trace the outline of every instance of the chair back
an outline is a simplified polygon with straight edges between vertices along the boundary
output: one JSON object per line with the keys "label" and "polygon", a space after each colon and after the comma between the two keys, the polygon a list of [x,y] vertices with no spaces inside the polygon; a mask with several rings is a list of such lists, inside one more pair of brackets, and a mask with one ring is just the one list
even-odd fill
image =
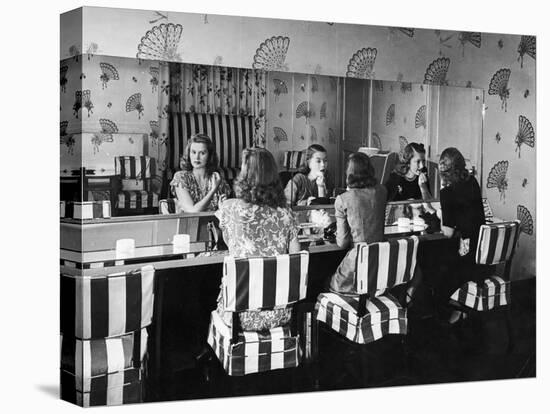
{"label": "chair back", "polygon": [[507,262],[511,259],[515,251],[519,234],[520,220],[482,225],[480,229],[476,254],[476,264],[492,265]]}
{"label": "chair back", "polygon": [[367,294],[374,296],[381,294],[388,289],[394,286],[405,283],[412,279],[415,270],[418,245],[419,241],[418,236],[410,236],[412,237],[396,239],[384,242],[373,243],[369,244],[365,243],[361,243],[356,246],[357,251],[356,266],[356,289],[358,294]]}
{"label": "chair back", "polygon": [[302,160],[305,156],[303,151],[285,151],[283,159],[283,167],[287,170],[295,170],[301,167]]}
{"label": "chair back", "polygon": [[159,210],[160,214],[175,214],[176,212],[176,199],[171,198],[169,199],[163,199],[159,201]]}
{"label": "chair back", "polygon": [[138,330],[151,324],[154,298],[153,290],[155,269],[152,265],[147,265],[132,271],[112,274],[100,277],[76,277],[62,274],[60,280],[60,294],[62,314],[60,324],[61,332],[66,335],[82,339],[102,338],[115,336]]}
{"label": "chair back", "polygon": [[117,156],[115,159],[115,175],[119,175],[121,179],[128,179],[143,180],[150,179],[153,175],[154,159],[148,156]]}
{"label": "chair back", "polygon": [[277,306],[282,306],[293,303],[305,298],[306,294],[308,273],[309,254],[306,250],[298,253],[264,257],[236,258],[232,256],[225,256],[224,263],[222,285],[222,294],[224,307],[226,311],[236,312],[259,309],[271,309]]}

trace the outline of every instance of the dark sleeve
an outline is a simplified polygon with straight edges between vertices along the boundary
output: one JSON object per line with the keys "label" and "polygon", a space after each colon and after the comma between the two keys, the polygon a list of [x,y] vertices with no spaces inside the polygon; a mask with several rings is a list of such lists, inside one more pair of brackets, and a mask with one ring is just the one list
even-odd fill
{"label": "dark sleeve", "polygon": [[387,201],[397,201],[396,199],[397,197],[399,184],[400,182],[400,176],[394,173],[391,173],[389,177],[387,182],[384,184],[386,188],[387,192]]}
{"label": "dark sleeve", "polygon": [[453,228],[457,227],[456,226],[456,215],[455,204],[453,200],[453,193],[449,188],[441,189],[440,196],[440,200],[442,216],[442,225]]}

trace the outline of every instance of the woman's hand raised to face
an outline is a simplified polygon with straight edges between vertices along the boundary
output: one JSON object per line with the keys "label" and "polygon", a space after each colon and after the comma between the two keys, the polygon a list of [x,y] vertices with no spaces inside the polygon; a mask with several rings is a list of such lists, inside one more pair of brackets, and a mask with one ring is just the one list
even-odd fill
{"label": "woman's hand raised to face", "polygon": [[217,172],[213,172],[211,177],[210,180],[211,185],[211,189],[215,191],[219,186],[221,182],[221,177],[219,173]]}
{"label": "woman's hand raised to face", "polygon": [[316,182],[317,186],[324,186],[325,184],[325,177],[323,173],[321,171],[318,176],[316,178]]}

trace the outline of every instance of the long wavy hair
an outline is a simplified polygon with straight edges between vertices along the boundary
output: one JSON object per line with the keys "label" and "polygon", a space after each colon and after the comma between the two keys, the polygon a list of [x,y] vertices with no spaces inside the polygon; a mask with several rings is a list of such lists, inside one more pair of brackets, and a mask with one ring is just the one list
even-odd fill
{"label": "long wavy hair", "polygon": [[242,151],[242,160],[241,171],[234,184],[234,189],[236,197],[242,199],[247,202],[258,205],[265,205],[274,208],[286,206],[286,199],[281,182],[279,177],[277,164],[272,154],[264,148],[256,147],[246,149]]}
{"label": "long wavy hair", "polygon": [[376,185],[377,181],[375,177],[375,171],[368,156],[363,153],[356,152],[349,155],[346,172],[346,183],[349,188],[371,188]]}
{"label": "long wavy hair", "polygon": [[[302,160],[301,167],[300,165],[299,172],[305,175],[308,175],[310,171],[309,162],[315,153],[320,152],[325,153],[326,155],[327,151],[322,145],[316,144],[312,144],[306,149],[305,156]],[[325,174],[326,176],[326,172],[325,170]]]}
{"label": "long wavy hair", "polygon": [[187,171],[192,171],[193,167],[191,162],[190,155],[191,145],[194,143],[198,143],[203,144],[206,146],[208,154],[208,159],[206,165],[206,171],[208,175],[211,175],[213,172],[218,171],[219,163],[219,159],[214,144],[210,138],[205,134],[199,133],[191,136],[187,144],[183,155],[180,160],[180,166],[182,170]]}
{"label": "long wavy hair", "polygon": [[410,160],[414,157],[415,153],[421,154],[425,154],[426,152],[423,144],[419,143],[412,142],[406,145],[401,156],[399,162],[396,166],[395,170],[398,174],[403,175],[407,174],[410,168]]}
{"label": "long wavy hair", "polygon": [[460,182],[466,181],[469,178],[470,174],[466,167],[465,159],[459,150],[453,147],[448,147],[442,153],[439,162],[439,173],[443,186],[450,186]]}

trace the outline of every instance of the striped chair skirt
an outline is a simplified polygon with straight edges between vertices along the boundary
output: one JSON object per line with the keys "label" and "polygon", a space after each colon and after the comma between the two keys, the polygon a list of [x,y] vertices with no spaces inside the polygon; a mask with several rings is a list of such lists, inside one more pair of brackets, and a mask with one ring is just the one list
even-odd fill
{"label": "striped chair skirt", "polygon": [[366,304],[366,312],[363,316],[359,316],[359,296],[346,296],[333,293],[323,293],[318,296],[315,308],[315,318],[319,321],[324,323],[330,328],[353,342],[360,344],[367,344],[377,340],[388,334],[407,334],[407,312],[392,295],[388,293],[367,299]]}
{"label": "striped chair skirt", "polygon": [[242,331],[238,333],[237,340],[233,342],[231,328],[225,324],[217,311],[212,311],[208,339],[208,343],[214,351],[228,375],[235,376],[241,376],[253,373],[264,372],[278,369],[298,367],[301,359],[300,335],[293,335],[289,326],[285,326],[274,328],[268,331]]}

